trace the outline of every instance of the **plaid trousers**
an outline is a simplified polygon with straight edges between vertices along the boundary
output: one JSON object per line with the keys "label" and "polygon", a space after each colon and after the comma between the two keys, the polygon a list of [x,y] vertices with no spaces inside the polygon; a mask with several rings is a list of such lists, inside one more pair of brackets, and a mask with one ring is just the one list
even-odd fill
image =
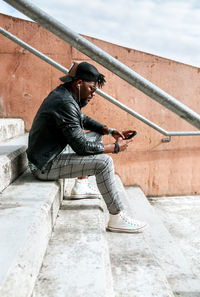
{"label": "plaid trousers", "polygon": [[[44,173],[39,169],[33,172],[35,177],[41,180],[56,180],[64,178],[72,178],[84,176],[90,176],[95,175],[98,188],[107,206],[109,213],[113,214],[117,213],[123,209],[122,203],[120,199],[116,184],[115,178],[113,161],[111,157],[107,154],[101,154],[85,156],[80,156],[73,152],[71,148],[66,147],[66,149],[48,165],[47,169]],[[89,132],[87,136],[90,140],[95,141],[100,141],[101,138],[99,134],[93,132]]]}

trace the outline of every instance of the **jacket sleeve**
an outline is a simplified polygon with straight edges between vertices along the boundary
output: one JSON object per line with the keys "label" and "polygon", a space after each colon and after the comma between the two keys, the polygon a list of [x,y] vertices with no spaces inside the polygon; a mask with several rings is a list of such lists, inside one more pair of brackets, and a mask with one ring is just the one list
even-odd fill
{"label": "jacket sleeve", "polygon": [[56,111],[54,111],[54,117],[58,131],[62,131],[62,134],[65,139],[66,143],[70,145],[75,152],[80,155],[100,154],[104,152],[104,145],[101,143],[94,142],[87,139],[82,131],[83,127],[81,111],[77,105],[73,102],[69,102],[62,104],[62,106],[57,107]]}
{"label": "jacket sleeve", "polygon": [[104,134],[102,130],[102,129],[105,125],[102,124],[85,115],[82,112],[82,116],[83,124],[84,129],[93,131],[98,133],[102,135]]}

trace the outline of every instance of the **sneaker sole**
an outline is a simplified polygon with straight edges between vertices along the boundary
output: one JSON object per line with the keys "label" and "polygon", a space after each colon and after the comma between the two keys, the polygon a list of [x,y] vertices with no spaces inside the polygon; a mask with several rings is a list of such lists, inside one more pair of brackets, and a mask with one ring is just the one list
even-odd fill
{"label": "sneaker sole", "polygon": [[107,227],[106,230],[111,232],[124,233],[140,233],[147,229],[148,227],[148,225],[145,225],[140,228],[138,229],[125,229],[119,228]]}
{"label": "sneaker sole", "polygon": [[69,196],[69,199],[74,200],[89,199],[100,199],[101,197],[102,196],[97,196],[96,194],[96,196],[82,195],[83,196],[77,195],[73,195]]}

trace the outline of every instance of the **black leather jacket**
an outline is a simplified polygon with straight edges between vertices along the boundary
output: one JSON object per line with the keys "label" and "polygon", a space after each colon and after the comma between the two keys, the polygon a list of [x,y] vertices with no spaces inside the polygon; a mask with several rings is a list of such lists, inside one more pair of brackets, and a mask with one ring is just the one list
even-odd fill
{"label": "black leather jacket", "polygon": [[29,135],[29,139],[27,152],[28,160],[40,169],[45,169],[46,165],[62,152],[66,145],[69,144],[76,153],[80,155],[86,155],[104,153],[104,148],[103,144],[90,141],[87,140],[82,131],[82,129],[91,130],[103,135],[103,125],[92,119],[84,115],[82,112],[77,99],[73,97],[71,92],[62,85],[60,85],[50,93],[41,105],[34,119]]}

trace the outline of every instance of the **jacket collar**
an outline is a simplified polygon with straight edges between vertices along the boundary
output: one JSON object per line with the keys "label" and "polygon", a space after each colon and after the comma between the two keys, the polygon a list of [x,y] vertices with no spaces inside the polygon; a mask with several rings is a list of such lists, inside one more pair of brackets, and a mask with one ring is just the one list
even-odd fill
{"label": "jacket collar", "polygon": [[[76,94],[73,94],[72,90],[69,88],[65,88],[64,86],[65,90],[67,90],[72,97],[76,102],[80,108],[81,109],[80,101],[79,100],[75,95]],[[61,86],[63,86],[62,83]]]}

